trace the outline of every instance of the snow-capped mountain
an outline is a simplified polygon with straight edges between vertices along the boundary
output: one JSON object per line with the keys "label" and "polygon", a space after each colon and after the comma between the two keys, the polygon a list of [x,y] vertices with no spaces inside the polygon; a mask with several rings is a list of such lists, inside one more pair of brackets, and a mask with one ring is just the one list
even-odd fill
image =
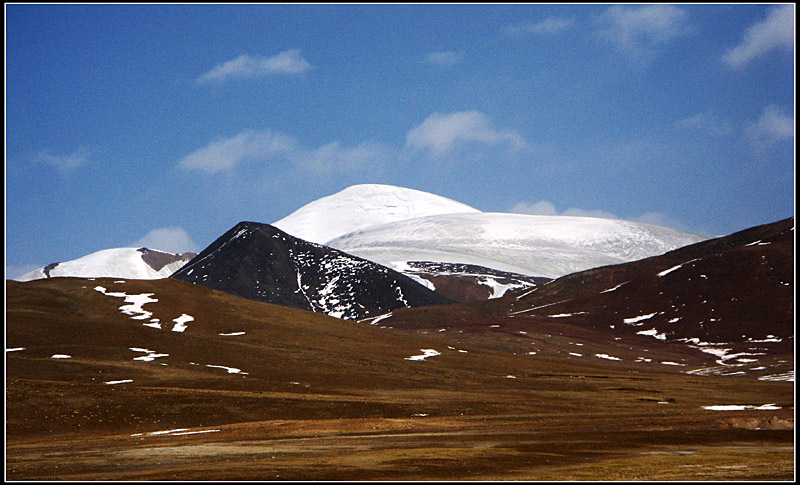
{"label": "snow-capped mountain", "polygon": [[190,252],[178,254],[145,248],[124,247],[101,250],[74,260],[53,263],[20,276],[16,281],[27,281],[55,277],[108,277],[132,279],[155,279],[166,278],[193,258],[196,254]]}
{"label": "snow-capped mountain", "polygon": [[420,217],[373,226],[329,240],[327,245],[390,267],[404,267],[407,261],[429,261],[473,264],[510,272],[553,278],[595,267],[626,262],[660,254],[707,238],[659,226],[620,220],[588,217],[554,216],[474,212]]}
{"label": "snow-capped mountain", "polygon": [[173,274],[172,278],[204,286],[245,298],[317,312],[344,319],[357,319],[373,314],[384,313],[398,308],[450,303],[450,300],[432,291],[404,275],[377,264],[322,245],[296,238],[272,226],[253,222],[240,222],[216,240],[189,263]]}
{"label": "snow-capped mountain", "polygon": [[338,193],[314,201],[276,222],[275,226],[296,237],[326,245],[392,268],[410,276],[421,276],[422,267],[409,272],[409,262],[421,261],[482,266],[496,270],[540,277],[553,278],[594,267],[625,262],[656,255],[708,238],[663,227],[614,219],[498,213],[486,213],[456,201],[416,190],[386,185],[354,185]]}
{"label": "snow-capped mountain", "polygon": [[475,213],[480,211],[467,205],[436,195],[416,190],[380,184],[362,184],[352,186],[332,195],[324,197],[305,205],[288,216],[272,224],[279,229],[303,240],[323,244],[334,238],[375,225],[432,215],[469,212]]}

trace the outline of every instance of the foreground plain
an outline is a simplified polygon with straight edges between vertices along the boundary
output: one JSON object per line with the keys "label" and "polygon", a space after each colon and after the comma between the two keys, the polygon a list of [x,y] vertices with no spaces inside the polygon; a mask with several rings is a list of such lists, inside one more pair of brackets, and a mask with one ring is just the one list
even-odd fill
{"label": "foreground plain", "polygon": [[[575,358],[575,339],[559,338],[558,328],[529,326],[524,337],[547,343],[548,352],[532,355],[506,350],[497,339],[482,347],[479,339],[461,341],[455,328],[435,335],[368,325],[242,299],[179,281],[56,278],[24,283],[7,281],[6,422],[6,479],[15,480],[781,480],[794,479],[794,383],[735,376],[689,375],[686,371],[706,364],[687,354],[685,366],[643,365],[640,361]],[[153,314],[144,319],[122,311],[125,296],[146,294],[151,301],[139,307]],[[650,338],[664,359],[678,351]],[[704,406],[747,405],[746,410],[714,411]],[[600,351],[603,339],[585,343]],[[422,358],[430,348],[439,354]]]}

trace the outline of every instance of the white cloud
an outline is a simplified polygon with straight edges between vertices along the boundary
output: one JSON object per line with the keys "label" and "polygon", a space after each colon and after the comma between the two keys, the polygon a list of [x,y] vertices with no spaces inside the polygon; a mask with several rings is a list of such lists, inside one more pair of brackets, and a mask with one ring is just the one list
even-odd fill
{"label": "white cloud", "polygon": [[753,143],[762,148],[777,142],[794,138],[794,114],[788,114],[780,107],[771,103],[764,110],[758,121],[747,129],[748,134]]}
{"label": "white cloud", "polygon": [[445,154],[461,143],[474,142],[493,145],[504,144],[513,149],[520,149],[526,145],[525,140],[513,130],[504,130],[496,129],[488,118],[483,114],[477,111],[464,111],[445,114],[433,113],[419,125],[411,129],[407,134],[406,140],[407,146],[416,149],[428,149],[432,154],[437,156]]}
{"label": "white cloud", "polygon": [[540,201],[535,203],[531,203],[526,201],[521,201],[514,205],[510,212],[514,213],[534,215],[559,215],[568,216],[591,217],[611,219],[619,219],[615,214],[600,210],[586,210],[578,208],[571,208],[561,212],[557,211],[555,205],[548,201]]}
{"label": "white cloud", "polygon": [[295,139],[269,130],[261,131],[248,130],[229,138],[220,138],[199,149],[180,160],[180,165],[189,169],[196,169],[211,173],[227,170],[232,168],[237,164],[245,160],[265,160],[275,156],[282,155],[293,152],[297,149]]}
{"label": "white cloud", "polygon": [[722,59],[726,64],[735,69],[741,69],[754,59],[766,53],[776,49],[792,49],[794,45],[794,5],[789,4],[776,7],[769,10],[765,19],[748,28],[741,43],[726,52]]}
{"label": "white cloud", "polygon": [[449,67],[454,65],[461,61],[463,57],[463,52],[445,51],[439,52],[430,52],[425,55],[424,60],[426,63],[442,67]]}
{"label": "white cloud", "polygon": [[61,156],[51,155],[48,150],[44,150],[38,153],[35,159],[36,161],[45,163],[54,167],[59,171],[63,173],[70,172],[81,166],[86,165],[89,161],[89,153],[87,149],[83,148],[79,148],[70,154]]}
{"label": "white cloud", "polygon": [[681,230],[682,230],[683,225],[677,221],[670,218],[665,214],[658,212],[648,212],[634,219],[634,221],[658,226],[675,228]]}
{"label": "white cloud", "polygon": [[198,78],[198,83],[220,82],[230,78],[248,78],[275,75],[297,75],[306,72],[313,67],[302,57],[299,49],[292,49],[281,52],[275,56],[269,57],[243,55],[215,67]]}
{"label": "white cloud", "polygon": [[575,18],[551,17],[534,23],[529,23],[510,25],[503,29],[506,34],[514,35],[530,33],[537,34],[552,34],[562,32],[572,27],[575,23]]}
{"label": "white cloud", "polygon": [[303,173],[317,175],[326,175],[337,171],[350,172],[367,169],[375,169],[384,166],[391,158],[391,150],[380,143],[361,143],[351,147],[342,146],[340,142],[335,141],[316,148],[304,147],[293,137],[270,130],[257,131],[247,130],[231,137],[217,139],[180,160],[179,164],[186,169],[199,170],[210,173],[234,170],[239,164],[254,161],[265,161],[278,158],[290,162],[297,168],[302,169]]}
{"label": "white cloud", "polygon": [[292,160],[298,165],[317,175],[323,175],[338,171],[353,171],[383,166],[389,159],[389,150],[380,144],[374,143],[362,143],[350,148],[342,147],[340,143],[336,141],[322,146],[314,150],[299,150],[291,155]]}
{"label": "white cloud", "polygon": [[679,120],[674,124],[678,127],[685,130],[709,133],[716,136],[723,136],[729,134],[732,130],[728,122],[719,119],[710,112],[703,112],[687,118]]}
{"label": "white cloud", "polygon": [[578,208],[571,208],[562,212],[561,215],[567,216],[584,217],[589,217],[609,219],[619,219],[615,214],[605,211],[597,209],[593,210],[586,210]]}
{"label": "white cloud", "polygon": [[611,7],[600,16],[601,27],[599,35],[613,44],[622,53],[638,60],[647,60],[655,55],[657,48],[675,38],[689,32],[688,15],[685,11],[673,5],[656,4],[638,7],[628,8],[617,5]]}
{"label": "white cloud", "polygon": [[554,205],[547,201],[540,201],[536,203],[532,203],[525,201],[521,201],[514,205],[510,211],[512,213],[535,215],[557,215],[558,213]]}
{"label": "white cloud", "polygon": [[130,244],[131,247],[142,247],[174,253],[193,252],[197,252],[199,247],[182,227],[171,226],[165,228],[155,229],[150,231],[144,236],[138,240]]}
{"label": "white cloud", "polygon": [[[589,210],[577,208],[572,208],[559,212],[551,202],[543,201],[532,203],[526,201],[522,201],[515,204],[510,211],[512,213],[534,215],[542,215],[584,217],[590,217],[608,219],[621,219],[616,214],[599,209]],[[682,224],[678,221],[672,219],[662,213],[656,212],[649,212],[635,218],[629,219],[634,222],[638,222],[666,227],[677,228],[681,228]]]}

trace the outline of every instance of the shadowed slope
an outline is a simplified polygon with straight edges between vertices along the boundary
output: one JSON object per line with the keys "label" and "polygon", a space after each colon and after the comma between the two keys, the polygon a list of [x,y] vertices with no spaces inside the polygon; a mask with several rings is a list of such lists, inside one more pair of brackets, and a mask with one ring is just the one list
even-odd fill
{"label": "shadowed slope", "polygon": [[241,222],[221,236],[189,263],[171,276],[175,279],[201,285],[245,298],[323,313],[340,318],[353,319],[402,307],[451,303],[448,299],[415,282],[408,277],[382,266],[328,247],[298,239],[269,225],[250,222]]}

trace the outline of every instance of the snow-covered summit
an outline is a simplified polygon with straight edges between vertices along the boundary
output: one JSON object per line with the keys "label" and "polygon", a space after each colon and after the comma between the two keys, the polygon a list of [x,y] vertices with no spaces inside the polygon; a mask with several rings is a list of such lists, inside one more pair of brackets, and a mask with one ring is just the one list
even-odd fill
{"label": "snow-covered summit", "polygon": [[367,184],[353,186],[310,203],[272,225],[298,238],[326,245],[398,270],[402,272],[409,261],[471,264],[520,274],[553,278],[595,267],[626,262],[653,256],[706,239],[702,236],[658,226],[621,220],[586,217],[530,215],[503,213],[487,213],[450,199],[416,190],[386,185]]}
{"label": "snow-covered summit", "polygon": [[194,253],[175,254],[146,248],[123,247],[101,250],[71,261],[53,263],[20,276],[16,281],[27,281],[55,277],[106,277],[132,279],[158,279],[168,277],[192,258]]}
{"label": "snow-covered summit", "polygon": [[440,196],[412,189],[380,184],[361,184],[351,186],[337,193],[319,199],[305,205],[272,225],[298,238],[321,244],[342,235],[376,225],[426,216],[454,213],[476,213],[481,212],[465,204]]}

